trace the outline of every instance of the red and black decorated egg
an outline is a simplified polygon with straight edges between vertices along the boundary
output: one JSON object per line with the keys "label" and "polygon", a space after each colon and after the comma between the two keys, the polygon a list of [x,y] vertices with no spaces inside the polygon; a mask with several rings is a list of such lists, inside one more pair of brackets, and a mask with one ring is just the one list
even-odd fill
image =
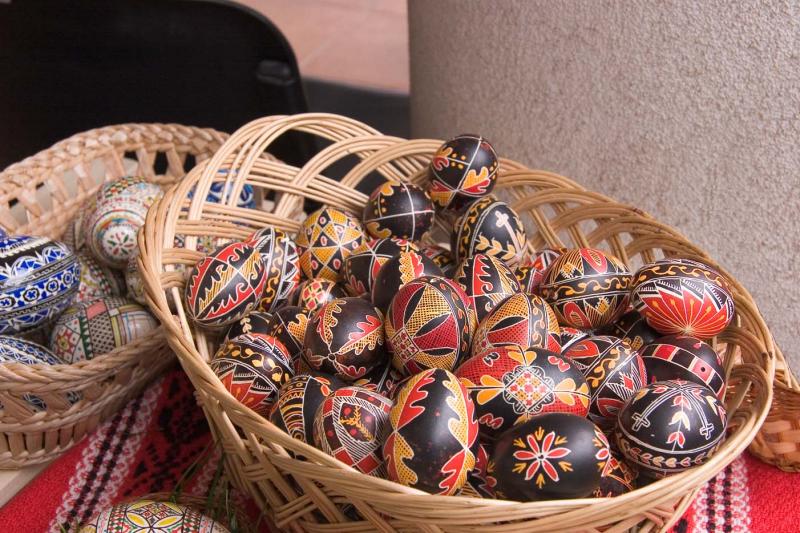
{"label": "red and black decorated egg", "polygon": [[385,326],[386,341],[393,355],[392,362],[396,368],[409,376],[430,368],[454,369],[462,359],[468,356],[473,333],[471,317],[463,295],[449,279],[435,277],[423,277],[410,282],[401,287],[392,301],[387,314]]}
{"label": "red and black decorated egg", "polygon": [[361,387],[371,391],[379,393],[387,397],[392,397],[396,387],[404,378],[403,374],[393,367],[390,360],[377,366],[361,378],[354,381],[352,385]]}
{"label": "red and black decorated egg", "polygon": [[479,443],[475,466],[467,475],[467,480],[458,495],[477,498],[486,498],[491,499],[494,497],[487,478],[487,470],[489,458],[489,453],[486,447],[483,443]]}
{"label": "red and black decorated egg", "polygon": [[423,255],[424,255],[433,261],[442,271],[444,276],[451,277],[457,265],[457,264],[452,254],[449,249],[443,246],[435,244],[424,247],[421,251]]}
{"label": "red and black decorated egg", "polygon": [[660,334],[650,327],[642,316],[637,311],[633,310],[624,314],[616,321],[607,325],[599,330],[597,334],[615,336],[628,342],[634,350],[641,350],[645,345],[654,341]]}
{"label": "red and black decorated egg", "polygon": [[271,410],[268,420],[292,437],[308,444],[313,444],[313,431],[314,417],[318,408],[326,398],[336,390],[344,386],[343,382],[334,377],[319,373],[295,375],[285,384],[280,389],[277,400]]}
{"label": "red and black decorated egg", "polygon": [[393,182],[387,181],[374,190],[370,196],[363,210],[362,219],[364,226],[369,234],[375,238],[387,238],[392,237],[414,241],[420,240],[432,228],[434,217],[434,209],[433,204],[424,190],[412,184],[401,182]]}
{"label": "red and black decorated egg", "polygon": [[350,296],[362,296],[371,293],[374,282],[382,265],[390,259],[403,251],[418,251],[418,246],[410,241],[391,238],[370,240],[358,248],[345,260],[342,276],[345,289]]}
{"label": "red and black decorated egg", "polygon": [[425,276],[442,276],[442,271],[433,261],[416,251],[403,251],[384,263],[381,267],[375,281],[371,295],[372,303],[379,309],[383,311],[387,310],[392,299],[397,293],[401,286],[415,279]]}
{"label": "red and black decorated egg", "polygon": [[478,135],[462,134],[447,141],[438,149],[429,166],[430,186],[428,190],[430,198],[437,207],[458,210],[491,192],[494,187],[499,163],[493,147],[486,139]]}
{"label": "red and black decorated egg", "polygon": [[371,370],[385,361],[383,314],[369,302],[359,297],[336,298],[327,303],[311,317],[304,339],[304,358],[314,369],[334,375],[344,380],[351,381],[363,377]]}
{"label": "red and black decorated egg", "polygon": [[526,237],[522,221],[515,211],[506,203],[490,195],[473,203],[456,222],[452,237],[451,249],[457,262],[479,253],[495,257],[513,269],[519,263],[526,250]]}
{"label": "red and black decorated egg", "polygon": [[287,301],[288,297],[300,281],[299,257],[297,247],[293,240],[282,230],[269,226],[255,232],[247,239],[260,253],[261,260],[264,266],[267,279],[264,291],[258,307],[260,311],[272,312]]}
{"label": "red and black decorated egg", "polygon": [[623,461],[614,456],[612,453],[602,473],[599,487],[593,492],[593,496],[598,497],[615,497],[634,490],[634,486],[637,476],[636,471],[629,466]]}
{"label": "red and black decorated egg", "polygon": [[455,372],[466,388],[474,402],[481,433],[489,438],[494,438],[514,426],[525,422],[540,414],[555,412],[570,413],[585,417],[589,411],[590,391],[585,379],[576,365],[565,357],[541,348],[521,349],[515,346],[504,346],[487,350],[465,361]]}
{"label": "red and black decorated egg", "polygon": [[539,294],[553,307],[560,324],[577,328],[594,330],[614,321],[627,306],[628,291],[631,283],[631,275],[627,266],[618,259],[602,251],[588,248],[580,248],[566,251],[552,263],[539,287]]}
{"label": "red and black decorated egg", "polygon": [[574,345],[591,335],[590,332],[567,326],[561,326],[559,335],[560,353],[564,354]]}
{"label": "red and black decorated egg", "polygon": [[454,281],[458,283],[470,299],[470,303],[476,314],[477,321],[481,322],[498,303],[510,296],[520,291],[519,283],[511,270],[501,261],[494,257],[479,253],[469,257],[460,264],[454,275]]}
{"label": "red and black decorated egg", "polygon": [[492,347],[507,346],[517,346],[522,349],[530,347],[544,348],[559,353],[561,349],[558,340],[560,329],[553,311],[542,298],[528,293],[518,293],[510,296],[495,306],[478,325],[473,340],[471,353],[474,355]]}
{"label": "red and black decorated egg", "polygon": [[563,413],[550,413],[540,415],[525,423],[514,427],[502,435],[495,446],[488,467],[489,482],[493,485],[496,497],[509,500],[524,501],[563,499],[589,497],[599,487],[602,473],[610,457],[608,441],[598,427],[589,420],[575,415]]}
{"label": "red and black decorated egg", "polygon": [[678,379],[697,383],[708,387],[720,400],[724,399],[726,385],[725,380],[725,370],[722,362],[718,354],[710,345],[695,337],[680,335],[671,335],[662,337],[644,347],[641,352],[650,382]]}
{"label": "red and black decorated egg", "polygon": [[294,374],[291,358],[285,346],[273,337],[257,333],[247,333],[234,338],[221,345],[210,364],[211,368],[228,391],[240,402],[263,416],[267,416],[279,390]]}
{"label": "red and black decorated egg", "polygon": [[301,282],[292,294],[290,300],[290,304],[294,306],[299,306],[311,312],[316,311],[326,303],[334,299],[347,296],[344,290],[341,286],[330,280],[321,278],[315,278]]}
{"label": "red and black decorated egg", "polygon": [[250,244],[243,242],[235,242],[224,246],[199,261],[190,272],[185,291],[186,309],[193,320],[198,324],[205,327],[216,327],[228,325],[244,317],[259,303],[266,284],[265,270],[258,251]]}
{"label": "red and black decorated egg", "polygon": [[256,311],[252,311],[244,317],[230,325],[226,333],[224,340],[226,341],[245,333],[253,333],[270,334],[268,324],[272,317],[270,313],[264,313]]}
{"label": "red and black decorated egg", "polygon": [[591,402],[589,419],[602,428],[609,428],[613,426],[620,410],[627,400],[647,383],[647,375],[642,357],[626,342],[613,336],[590,336],[569,348],[564,354],[579,368],[589,386],[591,393]]}
{"label": "red and black decorated egg", "polygon": [[676,473],[704,463],[714,454],[724,440],[727,422],[725,406],[708,387],[700,384],[678,380],[671,380],[652,383],[641,389],[621,410],[615,432],[615,436],[619,449],[629,462],[639,468],[642,474],[649,473],[658,476]]}
{"label": "red and black decorated egg", "polygon": [[273,314],[267,325],[266,333],[278,339],[287,349],[291,355],[295,371],[298,372],[305,369],[300,365],[304,345],[304,341],[310,315],[310,311],[298,306],[286,306],[281,308]]}
{"label": "red and black decorated egg", "polygon": [[309,215],[302,223],[295,240],[298,247],[300,267],[307,278],[324,278],[333,281],[337,280],[346,258],[366,241],[365,233],[360,221],[353,215],[332,207],[323,207]]}
{"label": "red and black decorated egg", "polygon": [[327,397],[317,410],[314,420],[314,441],[316,446],[324,452],[363,473],[385,478],[385,463],[381,451],[382,439],[388,429],[388,423],[392,404],[391,400],[379,394],[359,387],[347,386],[337,390]]}
{"label": "red and black decorated egg", "polygon": [[566,249],[562,248],[555,249],[549,248],[545,248],[536,253],[528,260],[520,264],[515,270],[515,274],[520,284],[522,291],[530,293],[537,294],[538,287],[542,280],[547,269]]}
{"label": "red and black decorated egg", "polygon": [[651,327],[663,335],[680,334],[706,339],[716,336],[726,328],[734,316],[734,302],[727,280],[712,268],[700,262],[684,259],[663,259],[642,267],[635,274],[632,285],[631,300],[632,305],[646,320]]}
{"label": "red and black decorated egg", "polygon": [[453,495],[464,486],[469,472],[473,470],[476,462],[478,426],[475,416],[473,403],[464,387],[455,375],[444,369],[434,368],[418,373],[402,383],[398,388],[390,415],[390,431],[383,445],[383,454],[387,464],[388,478],[403,485],[422,490],[434,494]]}

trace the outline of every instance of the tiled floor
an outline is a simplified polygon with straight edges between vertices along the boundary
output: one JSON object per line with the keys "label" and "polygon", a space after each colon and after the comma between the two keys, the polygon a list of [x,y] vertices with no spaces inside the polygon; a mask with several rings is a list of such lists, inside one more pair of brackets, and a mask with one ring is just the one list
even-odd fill
{"label": "tiled floor", "polygon": [[407,12],[405,0],[239,0],[270,18],[288,39],[294,49],[302,76],[348,85],[399,93],[409,93],[409,70]]}

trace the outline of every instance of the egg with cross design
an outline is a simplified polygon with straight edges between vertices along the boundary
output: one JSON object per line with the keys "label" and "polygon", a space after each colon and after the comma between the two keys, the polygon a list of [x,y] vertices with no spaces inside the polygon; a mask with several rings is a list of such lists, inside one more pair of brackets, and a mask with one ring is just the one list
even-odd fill
{"label": "egg with cross design", "polygon": [[471,204],[460,218],[456,221],[452,237],[451,249],[455,256],[456,261],[460,262],[478,253],[494,257],[501,261],[511,268],[515,268],[525,253],[527,240],[521,217],[506,203],[490,195]]}
{"label": "egg with cross design", "polygon": [[387,181],[379,186],[371,193],[363,211],[362,220],[367,232],[374,238],[387,238],[392,237],[417,241],[423,238],[432,227],[434,218],[434,207],[426,192],[418,186],[408,183]]}

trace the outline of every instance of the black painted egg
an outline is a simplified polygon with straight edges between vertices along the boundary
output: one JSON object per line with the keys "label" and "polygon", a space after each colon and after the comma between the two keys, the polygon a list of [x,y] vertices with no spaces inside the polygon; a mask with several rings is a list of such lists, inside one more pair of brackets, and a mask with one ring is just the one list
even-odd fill
{"label": "black painted egg", "polygon": [[313,278],[300,283],[290,297],[289,301],[290,305],[302,307],[310,312],[316,311],[326,303],[334,299],[347,296],[344,289],[339,285],[333,281],[322,278]]}
{"label": "black painted egg", "polygon": [[479,253],[495,257],[513,269],[519,263],[526,251],[526,237],[522,221],[515,211],[506,203],[491,195],[474,202],[455,223],[453,232],[451,249],[457,262]]}
{"label": "black painted egg", "polygon": [[362,377],[374,368],[385,361],[383,314],[365,299],[357,297],[346,297],[332,300],[311,316],[304,340],[304,359],[316,370],[335,375],[344,380],[351,381]]}
{"label": "black painted egg", "polygon": [[589,420],[575,415],[563,413],[550,413],[541,415],[504,433],[497,442],[487,470],[496,497],[509,500],[524,501],[563,499],[589,497],[599,486],[602,473],[610,456],[608,441],[598,427]]}
{"label": "black painted egg", "polygon": [[366,241],[365,233],[360,221],[353,215],[332,207],[323,207],[309,215],[302,223],[295,240],[300,256],[300,267],[307,278],[324,278],[334,281],[338,280],[340,272],[347,257]]}
{"label": "black painted egg", "polygon": [[539,294],[553,307],[560,324],[582,329],[597,329],[615,320],[627,306],[628,291],[631,283],[631,275],[627,266],[618,259],[602,251],[588,248],[580,248],[566,251],[552,263],[539,287]]}
{"label": "black painted egg", "polygon": [[287,349],[292,358],[294,367],[296,372],[300,372],[303,368],[301,366],[301,361],[305,336],[308,325],[311,312],[308,310],[298,306],[286,306],[281,308],[273,314],[267,325],[266,333],[278,339]]}
{"label": "black painted egg", "polygon": [[398,387],[390,416],[390,431],[383,445],[383,454],[387,464],[388,478],[398,483],[434,494],[452,495],[464,486],[468,473],[475,467],[477,448],[478,424],[475,418],[474,405],[466,390],[457,377],[447,370],[437,368],[425,370],[411,377]]}
{"label": "black painted egg", "polygon": [[186,308],[191,318],[198,324],[205,327],[214,327],[228,325],[246,316],[259,302],[266,283],[266,277],[260,255],[251,244],[243,242],[235,242],[224,246],[199,261],[190,272],[185,291]]}
{"label": "black painted egg", "polygon": [[402,251],[418,251],[418,246],[410,241],[391,238],[377,239],[365,243],[353,252],[345,261],[342,275],[344,287],[348,295],[355,296],[371,295],[374,282],[382,265]]}
{"label": "black painted egg", "polygon": [[285,346],[273,337],[257,333],[247,333],[234,338],[222,344],[210,363],[211,368],[231,395],[244,405],[252,409],[263,416],[267,416],[272,405],[277,398],[279,389],[294,375],[291,357]]}
{"label": "black painted egg", "polygon": [[393,395],[397,386],[404,378],[403,374],[393,367],[390,360],[377,366],[363,377],[358,379],[353,382],[354,387],[355,385],[391,398]]}
{"label": "black painted egg", "polygon": [[461,287],[470,299],[470,303],[476,314],[477,321],[481,322],[498,303],[520,290],[519,283],[511,270],[499,259],[479,253],[471,256],[464,260],[456,270],[453,278]]}
{"label": "black painted egg", "polygon": [[324,452],[363,473],[385,478],[385,463],[381,451],[382,438],[387,430],[392,401],[377,393],[353,386],[348,386],[339,389],[325,399],[315,414],[314,423],[314,441],[316,446]]}
{"label": "black painted egg", "polygon": [[434,244],[425,247],[421,249],[422,254],[432,260],[442,270],[444,277],[451,277],[457,266],[457,264],[452,254],[449,249],[443,246]]}
{"label": "black painted egg", "polygon": [[647,325],[646,321],[637,311],[633,310],[624,314],[616,321],[607,325],[599,330],[597,334],[615,336],[626,341],[636,350],[640,350],[646,345],[654,341],[660,334]]}
{"label": "black painted egg", "polygon": [[316,373],[298,375],[294,376],[279,389],[278,397],[270,412],[269,420],[279,428],[294,438],[313,445],[313,431],[314,417],[318,408],[326,398],[336,390],[344,386],[344,383],[333,376]]}
{"label": "black painted egg", "polygon": [[300,281],[299,257],[297,247],[293,240],[282,230],[269,226],[253,233],[247,240],[259,253],[264,267],[267,280],[263,294],[258,306],[260,311],[271,312],[286,302],[289,296]]}
{"label": "black painted egg", "polygon": [[678,380],[671,380],[652,383],[641,389],[621,410],[615,432],[615,436],[619,449],[629,462],[638,467],[642,474],[668,475],[705,463],[719,447],[724,440],[727,422],[726,408],[710,389],[700,384]]}
{"label": "black painted egg", "polygon": [[374,190],[370,196],[363,210],[362,219],[364,226],[369,234],[374,238],[388,238],[392,237],[414,241],[420,240],[432,228],[434,217],[434,209],[433,204],[424,190],[412,184],[401,182],[391,182],[387,181]]}
{"label": "black painted egg", "polygon": [[709,266],[699,262],[685,259],[663,259],[640,268],[633,277],[631,297],[631,304],[646,320],[651,327],[663,335],[680,334],[706,339],[713,337],[722,332],[734,317],[734,302],[727,279]]}
{"label": "black painted egg", "polygon": [[510,296],[495,306],[478,325],[473,340],[471,353],[474,355],[492,347],[512,345],[524,349],[530,347],[545,348],[558,354],[561,349],[558,339],[560,333],[560,328],[554,313],[548,304],[538,296],[526,293],[518,293]]}
{"label": "black painted egg", "polygon": [[520,284],[522,291],[530,293],[537,294],[538,288],[542,280],[547,269],[556,259],[562,255],[566,248],[545,248],[536,253],[529,259],[520,263],[515,270],[515,274]]}
{"label": "black painted egg", "polygon": [[590,399],[590,390],[578,367],[565,357],[541,348],[520,349],[514,345],[489,349],[469,359],[459,366],[455,373],[466,387],[474,402],[482,436],[492,439],[514,426],[525,422],[540,414],[553,412],[570,413],[585,417],[589,411]]}
{"label": "black painted egg", "polygon": [[227,330],[224,339],[226,341],[245,333],[250,333],[271,334],[269,330],[269,323],[272,318],[272,314],[256,311],[252,311],[244,317],[230,325]]}
{"label": "black painted egg", "polygon": [[401,287],[413,280],[425,276],[442,276],[441,269],[430,259],[415,251],[405,251],[396,255],[382,265],[375,280],[371,295],[372,303],[379,309],[385,312],[388,308],[391,301]]}
{"label": "black painted egg", "polygon": [[430,198],[437,207],[459,210],[470,203],[490,193],[494,187],[499,163],[493,147],[486,139],[478,135],[462,134],[447,141],[439,148],[433,157],[429,169],[430,186],[428,190]]}
{"label": "black painted egg", "polygon": [[392,364],[403,373],[412,375],[430,368],[454,369],[462,359],[468,356],[473,332],[468,305],[463,295],[452,281],[436,277],[423,277],[403,285],[393,299],[386,317],[385,328],[386,340],[392,354]]}
{"label": "black painted egg", "polygon": [[724,366],[718,354],[710,345],[695,337],[680,335],[671,335],[662,337],[644,347],[641,352],[647,372],[649,382],[662,381],[677,379],[693,382],[707,386],[720,400],[724,399],[726,386]]}
{"label": "black painted egg", "polygon": [[587,337],[591,336],[591,332],[590,332],[567,326],[561,326],[559,338],[558,340],[560,345],[560,353],[564,354],[574,345]]}
{"label": "black painted egg", "polygon": [[615,457],[612,453],[601,475],[600,485],[593,493],[593,497],[615,497],[634,490],[634,486],[637,476],[637,472],[629,466],[622,460]]}
{"label": "black painted egg", "polygon": [[647,383],[647,375],[642,357],[626,342],[613,336],[590,336],[569,348],[564,354],[578,367],[586,379],[591,391],[591,403],[589,419],[602,428],[606,429],[613,426],[620,410],[628,399]]}
{"label": "black painted egg", "polygon": [[493,499],[492,491],[487,478],[487,470],[489,458],[489,453],[484,443],[478,443],[478,451],[476,455],[476,462],[474,468],[468,473],[466,482],[458,494],[460,496],[464,496],[478,498],[484,498]]}

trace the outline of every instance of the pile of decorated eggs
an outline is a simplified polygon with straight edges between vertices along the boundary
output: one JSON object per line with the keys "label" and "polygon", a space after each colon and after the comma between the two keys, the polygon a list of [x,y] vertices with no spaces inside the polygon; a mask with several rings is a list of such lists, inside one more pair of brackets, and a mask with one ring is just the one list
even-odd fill
{"label": "pile of decorated eggs", "polygon": [[[232,398],[268,419],[298,442],[283,440],[293,458],[302,458],[322,451],[360,472],[435,494],[530,500],[615,496],[634,489],[637,482],[678,472],[705,462],[723,442],[726,430],[725,393],[726,366],[707,340],[728,325],[734,312],[730,286],[721,274],[703,263],[667,258],[633,272],[623,260],[603,249],[554,247],[534,250],[515,207],[492,194],[500,163],[492,146],[481,136],[463,135],[446,142],[431,160],[427,187],[392,180],[376,187],[361,210],[324,205],[301,220],[296,235],[269,226],[238,242],[227,242],[203,257],[187,275],[184,306],[195,325],[224,339],[209,364]],[[438,228],[450,228],[450,247],[433,240]]]}

